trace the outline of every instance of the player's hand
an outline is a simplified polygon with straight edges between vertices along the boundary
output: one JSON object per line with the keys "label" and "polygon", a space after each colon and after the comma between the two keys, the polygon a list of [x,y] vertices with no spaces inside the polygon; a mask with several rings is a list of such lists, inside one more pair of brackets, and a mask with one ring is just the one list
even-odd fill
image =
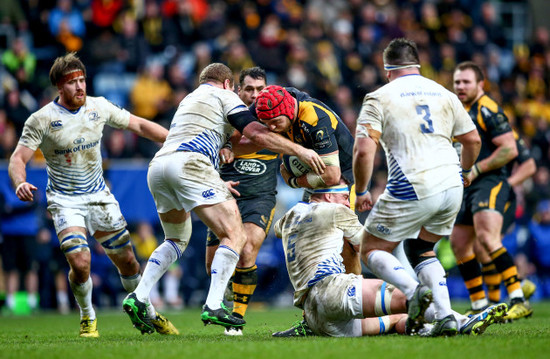
{"label": "player's hand", "polygon": [[360,212],[364,212],[368,210],[372,209],[373,202],[372,201],[372,196],[370,192],[367,192],[366,194],[359,196],[356,197],[355,205],[355,209]]}
{"label": "player's hand", "polygon": [[238,186],[241,183],[238,181],[225,181],[225,183],[230,192],[235,196],[240,197],[240,192],[237,191],[234,187]]}
{"label": "player's hand", "polygon": [[234,158],[234,154],[232,150],[230,148],[226,147],[225,147],[221,149],[219,153],[220,161],[221,164],[227,164],[233,162]]}
{"label": "player's hand", "polygon": [[304,148],[302,152],[298,154],[299,159],[304,163],[308,165],[315,173],[319,175],[323,174],[326,167],[325,163],[323,161],[319,155],[314,151],[310,149],[306,149]]}
{"label": "player's hand", "polygon": [[34,197],[34,196],[33,192],[37,190],[38,188],[30,183],[26,182],[24,182],[17,186],[15,193],[20,200],[23,201],[33,201]]}
{"label": "player's hand", "polygon": [[476,164],[468,171],[464,171],[463,169],[462,176],[463,174],[464,187],[466,187],[470,186],[473,182],[480,174],[479,168],[477,164]]}

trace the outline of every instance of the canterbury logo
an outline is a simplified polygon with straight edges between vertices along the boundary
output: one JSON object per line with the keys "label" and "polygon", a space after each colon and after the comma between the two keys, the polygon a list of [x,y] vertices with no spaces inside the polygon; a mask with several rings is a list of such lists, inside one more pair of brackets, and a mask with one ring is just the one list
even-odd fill
{"label": "canterbury logo", "polygon": [[207,199],[211,198],[215,196],[214,190],[212,189],[208,189],[210,190],[203,191],[202,194],[203,198]]}

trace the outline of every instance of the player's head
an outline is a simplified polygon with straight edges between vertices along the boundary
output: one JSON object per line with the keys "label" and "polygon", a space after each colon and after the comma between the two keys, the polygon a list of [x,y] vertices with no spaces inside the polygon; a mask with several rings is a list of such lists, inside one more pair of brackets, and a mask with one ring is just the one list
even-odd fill
{"label": "player's head", "polygon": [[267,84],[266,73],[262,68],[258,67],[252,67],[244,70],[240,73],[238,90],[238,94],[241,99],[248,106],[254,103],[260,91],[264,89]]}
{"label": "player's head", "polygon": [[420,62],[417,47],[414,41],[403,38],[397,38],[392,40],[384,50],[383,55],[384,68],[388,73],[388,78],[393,70],[394,71],[408,69],[416,69],[420,68]]}
{"label": "player's head", "polygon": [[310,202],[321,202],[336,203],[341,204],[349,208],[350,206],[350,194],[348,185],[341,183],[341,184],[333,186],[321,188],[317,188],[313,190],[313,193],[310,198]]}
{"label": "player's head", "polygon": [[85,103],[86,99],[86,69],[84,65],[74,52],[73,52],[57,58],[51,68],[49,74],[50,82],[57,87],[60,97],[59,103],[61,104],[69,109],[77,109]]}
{"label": "player's head", "polygon": [[296,100],[287,90],[280,86],[275,85],[271,85],[264,88],[258,95],[255,102],[256,108],[256,113],[260,121],[268,126],[269,129],[274,132],[281,133],[287,132],[295,118],[296,107],[297,103]]}
{"label": "player's head", "polygon": [[453,83],[454,91],[462,103],[466,105],[470,105],[483,95],[484,75],[480,66],[470,61],[466,61],[457,65],[453,75]]}
{"label": "player's head", "polygon": [[234,85],[234,81],[233,74],[229,67],[221,63],[212,63],[203,69],[199,76],[199,84],[203,84],[211,82],[223,85],[225,89],[233,90]]}

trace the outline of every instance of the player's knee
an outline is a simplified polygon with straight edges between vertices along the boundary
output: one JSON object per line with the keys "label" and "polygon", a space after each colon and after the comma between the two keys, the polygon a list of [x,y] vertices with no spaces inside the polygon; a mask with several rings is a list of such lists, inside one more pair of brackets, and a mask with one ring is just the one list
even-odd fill
{"label": "player's knee", "polygon": [[127,246],[131,246],[130,235],[126,228],[124,228],[117,231],[108,234],[102,237],[95,238],[102,246],[107,254],[119,254],[125,251]]}
{"label": "player's knee", "polygon": [[68,232],[59,236],[60,248],[65,255],[76,253],[84,251],[90,251],[86,236],[83,232]]}
{"label": "player's knee", "polygon": [[414,268],[423,261],[433,257],[424,255],[425,253],[433,251],[434,243],[423,240],[419,238],[414,239],[406,239],[404,242],[404,247],[405,253],[413,269]]}
{"label": "player's knee", "polygon": [[187,246],[190,240],[167,239],[164,240],[167,242],[171,242],[174,246],[176,249],[178,253],[178,259],[181,258],[181,257]]}
{"label": "player's knee", "polygon": [[74,253],[66,255],[69,265],[71,273],[72,272],[76,282],[78,283],[82,283],[86,281],[90,274],[91,263],[91,259],[90,252],[82,252],[78,253]]}
{"label": "player's knee", "polygon": [[179,242],[183,244],[183,250],[185,250],[191,236],[192,230],[192,224],[191,217],[188,217],[186,220],[180,223],[172,223],[161,221],[161,225],[163,229],[165,235],[165,239],[169,240],[173,240],[174,243]]}
{"label": "player's knee", "polygon": [[165,242],[172,244],[177,253],[177,259],[181,258],[188,245],[192,230],[192,223],[190,215],[184,222],[178,223],[174,223],[166,222],[161,220],[161,225],[163,229],[165,236]]}

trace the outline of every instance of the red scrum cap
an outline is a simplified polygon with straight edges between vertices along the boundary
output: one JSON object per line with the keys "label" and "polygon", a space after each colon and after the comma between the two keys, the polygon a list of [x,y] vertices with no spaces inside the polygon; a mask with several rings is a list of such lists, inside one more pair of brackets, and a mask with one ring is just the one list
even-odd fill
{"label": "red scrum cap", "polygon": [[264,120],[268,120],[283,115],[287,116],[290,120],[294,120],[294,115],[296,103],[294,99],[287,90],[280,86],[275,85],[271,85],[264,88],[258,95],[256,99],[256,112],[259,119]]}

